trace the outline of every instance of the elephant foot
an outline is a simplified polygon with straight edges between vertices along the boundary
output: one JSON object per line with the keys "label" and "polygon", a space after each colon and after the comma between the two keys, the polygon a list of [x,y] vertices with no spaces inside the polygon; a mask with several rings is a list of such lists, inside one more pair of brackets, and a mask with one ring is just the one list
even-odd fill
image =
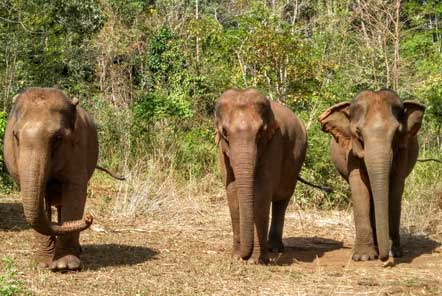
{"label": "elephant foot", "polygon": [[232,254],[232,258],[236,260],[241,260],[240,252],[236,250],[233,250]]}
{"label": "elephant foot", "polygon": [[374,260],[378,258],[378,253],[373,245],[356,245],[353,250],[353,254],[352,259],[355,261],[365,261]]}
{"label": "elephant foot", "polygon": [[42,235],[38,233],[34,233],[34,243],[35,253],[34,258],[37,263],[39,268],[46,269],[51,265],[54,255],[55,250],[56,238],[55,237]]}
{"label": "elephant foot", "polygon": [[65,255],[53,261],[51,265],[50,264],[50,269],[53,271],[71,271],[80,270],[81,268],[81,262],[79,258],[77,256],[73,255]]}
{"label": "elephant foot", "polygon": [[269,244],[268,242],[269,247],[269,251],[275,253],[280,253],[284,252],[284,245],[281,240],[269,240]]}
{"label": "elephant foot", "polygon": [[256,256],[252,255],[249,259],[246,260],[242,259],[243,262],[247,264],[256,265],[267,265],[270,261],[268,255],[266,255],[260,254],[262,255]]}
{"label": "elephant foot", "polygon": [[390,249],[389,255],[395,258],[399,258],[403,256],[403,251],[402,247],[398,246],[392,246],[391,251]]}
{"label": "elephant foot", "polygon": [[37,263],[38,268],[45,269],[49,268],[50,264],[51,266],[53,256],[52,254],[48,255],[42,255],[40,254],[36,256],[35,259]]}
{"label": "elephant foot", "polygon": [[232,257],[235,259],[239,259],[237,260],[241,259],[240,252],[240,244],[238,240],[238,242],[234,241],[232,247]]}

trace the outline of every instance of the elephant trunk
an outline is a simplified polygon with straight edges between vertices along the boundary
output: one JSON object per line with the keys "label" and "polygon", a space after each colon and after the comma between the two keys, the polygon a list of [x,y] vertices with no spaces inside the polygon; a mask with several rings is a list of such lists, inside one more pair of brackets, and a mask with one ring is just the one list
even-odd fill
{"label": "elephant trunk", "polygon": [[257,154],[255,145],[251,144],[244,144],[238,147],[238,151],[232,151],[232,155],[236,155],[232,161],[232,165],[235,177],[235,181],[238,199],[239,200],[240,226],[240,257],[247,260],[252,254],[254,237],[254,174]]}
{"label": "elephant trunk", "polygon": [[74,232],[78,232],[88,228],[91,224],[93,220],[91,215],[86,216],[84,220],[72,221],[61,224],[62,225],[53,224],[47,214],[47,209],[45,209],[45,196],[48,167],[48,153],[39,153],[35,150],[28,151],[21,151],[20,155],[19,170],[21,193],[20,193],[23,204],[26,221],[31,225],[34,230],[44,235],[62,235]]}
{"label": "elephant trunk", "polygon": [[375,214],[376,232],[380,260],[387,261],[389,257],[389,251],[390,247],[389,240],[389,188],[390,172],[392,161],[392,152],[390,147],[385,145],[385,143],[378,143],[367,143],[366,150],[365,161],[372,190]]}

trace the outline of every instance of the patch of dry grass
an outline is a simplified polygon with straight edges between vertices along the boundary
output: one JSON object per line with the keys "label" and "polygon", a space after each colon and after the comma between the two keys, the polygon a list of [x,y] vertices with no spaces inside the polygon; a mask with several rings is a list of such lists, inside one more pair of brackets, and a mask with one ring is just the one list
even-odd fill
{"label": "patch of dry grass", "polygon": [[201,206],[200,199],[206,199],[221,198],[223,193],[220,184],[214,175],[208,175],[202,179],[196,180],[183,180],[171,166],[167,166],[159,159],[152,158],[144,162],[140,161],[134,166],[130,170],[126,170],[126,181],[119,184],[115,200],[113,211],[113,215],[117,217],[132,218],[140,215],[149,216],[167,215],[169,220],[184,213],[190,212],[198,215],[200,211],[204,210]]}

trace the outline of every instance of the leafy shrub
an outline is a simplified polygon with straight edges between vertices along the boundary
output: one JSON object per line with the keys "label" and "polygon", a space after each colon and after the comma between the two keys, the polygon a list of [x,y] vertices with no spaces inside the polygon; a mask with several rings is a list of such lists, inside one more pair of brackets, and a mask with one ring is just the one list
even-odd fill
{"label": "leafy shrub", "polygon": [[186,101],[183,95],[175,94],[168,96],[164,96],[158,93],[159,92],[155,92],[144,96],[139,99],[137,103],[134,107],[134,118],[136,122],[142,121],[151,123],[161,119],[173,117],[179,118],[183,120],[187,119],[192,117],[193,113],[189,102]]}
{"label": "leafy shrub", "polygon": [[218,169],[215,166],[217,157],[216,148],[214,141],[214,132],[212,126],[203,125],[200,127],[196,127],[185,133],[181,139],[176,161],[176,166],[180,171],[184,172],[185,177],[195,176],[199,177],[208,174],[212,173],[214,169]]}

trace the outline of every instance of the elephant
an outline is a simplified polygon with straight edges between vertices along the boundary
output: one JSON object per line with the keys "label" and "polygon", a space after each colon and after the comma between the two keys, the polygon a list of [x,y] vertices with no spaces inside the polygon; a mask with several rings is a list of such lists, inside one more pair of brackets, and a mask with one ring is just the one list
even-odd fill
{"label": "elephant", "polygon": [[[269,260],[269,249],[273,251],[282,251],[284,247],[282,237],[285,212],[296,185],[300,171],[306,155],[307,135],[303,124],[288,108],[277,102],[269,100],[255,88],[246,89],[230,89],[224,92],[217,101],[215,109],[216,133],[216,142],[219,148],[219,156],[221,171],[225,186],[232,224],[233,236],[233,256],[253,264],[267,264]],[[272,215],[270,231],[268,231],[270,207],[272,203]]]}
{"label": "elephant", "polygon": [[[70,100],[62,91],[54,88],[28,88],[15,97],[15,101],[8,118],[4,139],[4,159],[9,172],[19,187],[26,220],[34,230],[35,256],[39,266],[56,271],[81,269],[79,234],[92,224],[93,218],[88,214],[83,218],[88,182],[97,164],[98,152],[97,130],[92,118],[80,107],[77,99]],[[57,208],[57,223],[52,222],[51,205]]]}
{"label": "elephant", "polygon": [[332,135],[331,144],[331,158],[339,173],[350,184],[356,233],[352,259],[356,261],[363,261],[378,259],[386,262],[390,256],[401,257],[403,253],[400,243],[400,226],[401,202],[405,180],[412,170],[416,162],[419,148],[417,138],[417,134],[421,126],[425,109],[425,105],[409,100],[401,101],[400,97],[392,90],[382,89],[378,91],[371,91],[365,90],[358,93],[351,102],[342,102],[331,107],[318,117],[323,131]]}

